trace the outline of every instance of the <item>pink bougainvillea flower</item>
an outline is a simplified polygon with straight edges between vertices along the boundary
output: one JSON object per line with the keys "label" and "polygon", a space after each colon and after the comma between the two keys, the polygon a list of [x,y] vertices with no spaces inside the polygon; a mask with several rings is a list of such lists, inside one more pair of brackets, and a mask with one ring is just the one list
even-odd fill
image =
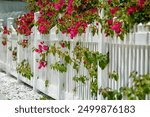
{"label": "pink bougainvillea flower", "polygon": [[136,6],[132,6],[128,8],[127,11],[128,15],[132,14],[133,12],[137,11],[137,7]]}
{"label": "pink bougainvillea flower", "polygon": [[62,43],[60,44],[62,48],[65,48],[65,43]]}
{"label": "pink bougainvillea flower", "polygon": [[120,34],[122,30],[121,27],[122,23],[120,22],[116,22],[115,24],[111,26],[111,29],[115,31],[117,34]]}
{"label": "pink bougainvillea flower", "polygon": [[43,40],[42,42],[39,43],[43,45],[44,43],[44,42]]}
{"label": "pink bougainvillea flower", "polygon": [[119,6],[117,6],[113,8],[110,8],[110,12],[113,16],[119,9]]}
{"label": "pink bougainvillea flower", "polygon": [[64,0],[60,0],[58,3],[54,4],[54,8],[58,11],[62,8],[64,4]]}
{"label": "pink bougainvillea flower", "polygon": [[28,36],[32,33],[31,30],[33,26],[34,17],[34,13],[32,12],[28,12],[30,13],[25,14],[22,16],[18,18],[17,18],[16,22],[18,26],[18,28],[16,29],[18,33],[22,34],[26,36]]}
{"label": "pink bougainvillea flower", "polygon": [[108,0],[108,4],[111,4],[111,0]]}
{"label": "pink bougainvillea flower", "polygon": [[42,45],[38,45],[38,47],[41,51],[43,47],[42,46]]}
{"label": "pink bougainvillea flower", "polygon": [[45,68],[46,66],[46,61],[45,60],[41,60],[39,64],[38,70],[39,69],[43,68],[41,67]]}
{"label": "pink bougainvillea flower", "polygon": [[41,34],[45,34],[49,33],[49,28],[51,23],[46,19],[42,16],[40,17],[39,18],[37,22],[38,26],[38,29]]}
{"label": "pink bougainvillea flower", "polygon": [[93,8],[88,11],[94,13],[99,11],[98,10],[97,8]]}
{"label": "pink bougainvillea flower", "polygon": [[68,30],[70,34],[70,38],[73,39],[78,33],[77,27],[69,27]]}
{"label": "pink bougainvillea flower", "polygon": [[67,12],[70,16],[72,14],[73,8],[73,1],[75,0],[70,0],[67,7]]}
{"label": "pink bougainvillea flower", "polygon": [[34,50],[38,53],[42,53],[42,50],[38,49]]}
{"label": "pink bougainvillea flower", "polygon": [[55,14],[53,12],[49,11],[47,12],[47,16],[51,17]]}
{"label": "pink bougainvillea flower", "polygon": [[10,34],[10,31],[6,28],[8,27],[4,26],[3,34]]}
{"label": "pink bougainvillea flower", "polygon": [[113,20],[112,19],[108,19],[107,21],[108,25],[112,25],[113,24]]}
{"label": "pink bougainvillea flower", "polygon": [[138,4],[140,7],[141,8],[145,7],[144,6],[145,0],[137,0]]}
{"label": "pink bougainvillea flower", "polygon": [[47,45],[43,45],[43,50],[47,51],[49,48]]}
{"label": "pink bougainvillea flower", "polygon": [[46,26],[42,25],[41,24],[38,28],[39,32],[43,34],[45,34],[46,30],[47,32]]}

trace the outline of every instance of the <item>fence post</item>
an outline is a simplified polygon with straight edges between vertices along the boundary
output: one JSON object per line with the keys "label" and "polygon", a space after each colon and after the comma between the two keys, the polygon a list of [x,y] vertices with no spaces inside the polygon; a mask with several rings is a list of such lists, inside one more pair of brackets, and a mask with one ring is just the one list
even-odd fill
{"label": "fence post", "polygon": [[[18,75],[16,71],[17,58],[16,57],[18,56],[14,55],[12,56],[13,52],[15,53],[13,54],[18,54],[16,53],[17,51],[17,39],[18,37],[16,31],[13,26],[13,24],[14,18],[11,18],[11,17],[7,19],[7,27],[9,31],[11,31],[9,35],[7,35],[8,40],[7,47],[7,55],[6,60],[7,58],[6,67],[6,73],[9,74],[14,75],[12,76],[18,77]],[[14,56],[14,59],[13,57]]]}
{"label": "fence post", "polygon": [[[102,29],[101,25],[99,25],[98,38],[99,38],[98,43],[98,51],[101,53],[105,52],[104,51],[105,43],[104,42],[104,38],[103,40],[104,36],[102,31],[101,33],[101,27]],[[102,85],[103,81],[103,76],[104,78],[103,73],[102,69],[99,67],[99,62],[98,65],[98,92],[97,96],[98,94],[97,99],[100,100],[103,98],[101,97],[103,96],[99,95],[99,90]],[[102,18],[104,15],[104,11],[105,10],[101,9],[100,13],[99,13]]]}
{"label": "fence post", "polygon": [[[36,52],[33,52],[33,90],[34,92],[38,92],[36,84],[37,84],[37,79],[38,77],[36,73],[37,69],[36,60]],[[33,42],[33,46],[36,47],[37,43],[37,38],[38,34],[37,36],[38,31],[37,33],[37,28],[35,25],[33,28],[33,36],[34,34]],[[39,12],[35,12],[37,13],[34,13],[34,21],[36,22],[37,21],[39,16]]]}
{"label": "fence post", "polygon": [[[12,42],[10,41],[13,41],[9,38],[11,38],[11,35],[13,31],[12,31],[10,35],[7,35],[7,46],[6,55],[7,53],[6,58],[6,74],[9,75],[11,70],[12,65],[11,67],[10,63],[12,62],[11,57],[12,59],[10,52],[9,51],[9,47],[12,47]],[[10,30],[11,30],[11,26],[13,22],[13,18],[11,17],[7,19],[7,29]]]}
{"label": "fence post", "polygon": [[[3,21],[5,20],[1,19],[0,20],[0,45],[2,42],[2,37],[3,25]],[[1,53],[0,55],[0,72],[2,70],[1,65],[2,67],[2,62],[1,57],[2,59],[2,55]],[[3,50],[2,52],[2,46],[0,46],[0,51],[2,54]]]}

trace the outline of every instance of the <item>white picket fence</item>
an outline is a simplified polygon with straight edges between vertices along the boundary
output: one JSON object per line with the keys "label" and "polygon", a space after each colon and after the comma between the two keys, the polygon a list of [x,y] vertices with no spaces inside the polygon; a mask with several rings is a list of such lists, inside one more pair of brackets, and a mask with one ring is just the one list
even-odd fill
{"label": "white picket fence", "polygon": [[[51,30],[49,35],[41,35],[38,31],[36,27],[33,28],[33,34],[29,36],[17,35],[12,25],[13,19],[9,18],[8,21],[7,26],[13,30],[11,34],[8,36],[2,34],[2,31],[0,34],[0,45],[3,37],[6,36],[8,41],[6,46],[0,46],[0,69],[16,77],[18,81],[24,82],[33,87],[33,91],[40,91],[50,96],[55,99],[79,99],[83,100],[100,99],[104,99],[100,94],[96,97],[92,97],[90,92],[90,79],[84,84],[75,82],[72,78],[77,75],[76,71],[72,69],[72,65],[67,65],[67,73],[61,73],[49,68],[50,64],[54,63],[62,60],[58,56],[48,55],[47,59],[48,61],[48,66],[43,69],[38,69],[38,64],[36,61],[39,57],[38,53],[32,52],[32,47],[38,47],[38,44],[43,40],[45,44],[52,45],[55,43],[57,47],[62,39],[63,40],[69,41],[71,45],[71,49],[69,51],[69,55],[73,57],[72,52],[78,39],[80,41],[81,45],[90,49],[94,51],[99,51],[105,53],[109,51],[109,55],[110,61],[108,66],[102,71],[98,66],[98,87],[109,87],[113,89],[118,89],[122,86],[126,86],[128,82],[131,85],[132,82],[130,81],[129,76],[132,71],[136,71],[141,74],[150,73],[150,32],[141,25],[138,26],[138,30],[135,29],[134,31],[125,37],[124,42],[116,38],[112,39],[109,37],[105,38],[103,34],[99,33],[98,35],[92,36],[88,28],[85,34],[76,37],[72,40],[67,36],[59,33],[56,36],[55,31],[56,29],[54,28]],[[33,77],[29,80],[16,72],[16,66],[24,59],[28,60],[31,66],[31,69],[33,73]],[[119,74],[120,78],[117,82],[107,77],[109,73],[114,71]],[[18,40],[28,39],[29,43],[30,43],[28,48],[23,48],[17,44]],[[82,64],[78,75],[85,75],[89,77],[88,71],[87,71]],[[17,47],[17,60],[14,61],[12,57],[12,51],[10,51],[10,46],[12,50]],[[48,87],[45,87],[45,80],[49,80]],[[39,14],[35,12],[35,20],[37,19]],[[2,20],[0,20],[0,27],[2,27]],[[149,99],[148,95],[146,99]]]}

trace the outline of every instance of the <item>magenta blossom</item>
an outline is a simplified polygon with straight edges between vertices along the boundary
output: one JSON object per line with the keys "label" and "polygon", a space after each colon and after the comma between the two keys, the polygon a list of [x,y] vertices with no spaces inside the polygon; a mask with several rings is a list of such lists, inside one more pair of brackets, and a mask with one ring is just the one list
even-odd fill
{"label": "magenta blossom", "polygon": [[127,11],[127,12],[129,15],[136,11],[137,11],[137,7],[136,6],[132,6],[128,8]]}
{"label": "magenta blossom", "polygon": [[145,0],[139,0],[137,1],[139,6],[141,7],[139,8],[143,8],[144,6]]}
{"label": "magenta blossom", "polygon": [[49,48],[47,45],[43,45],[43,50],[47,51]]}
{"label": "magenta blossom", "polygon": [[117,6],[115,7],[110,9],[110,13],[113,15],[119,10],[119,6]]}
{"label": "magenta blossom", "polygon": [[117,34],[120,34],[122,30],[121,27],[122,23],[120,22],[116,22],[115,24],[111,26],[111,29],[115,31]]}
{"label": "magenta blossom", "polygon": [[47,64],[45,60],[41,60],[39,64],[38,70],[39,69],[43,68],[41,67],[45,68]]}
{"label": "magenta blossom", "polygon": [[107,21],[108,25],[112,25],[113,24],[113,20],[112,19],[108,19]]}

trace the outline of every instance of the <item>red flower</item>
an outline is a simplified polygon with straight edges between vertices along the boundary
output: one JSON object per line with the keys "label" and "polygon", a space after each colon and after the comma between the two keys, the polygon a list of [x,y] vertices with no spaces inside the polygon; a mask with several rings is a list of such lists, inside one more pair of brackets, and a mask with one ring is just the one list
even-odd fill
{"label": "red flower", "polygon": [[58,11],[61,9],[64,4],[64,0],[60,0],[58,3],[54,4],[54,8]]}
{"label": "red flower", "polygon": [[38,26],[38,29],[41,34],[45,34],[49,33],[50,28],[49,30],[50,26],[51,23],[46,19],[42,16],[40,17],[39,18],[37,22]]}
{"label": "red flower", "polygon": [[17,19],[17,26],[18,24],[17,32],[19,32],[19,33],[27,36],[31,34],[32,33],[31,30],[33,26],[32,23],[33,25],[34,17],[34,13],[32,12],[28,12],[30,13],[25,14],[22,16],[18,18]]}
{"label": "red flower", "polygon": [[136,6],[132,6],[128,8],[127,11],[127,12],[129,15],[136,11],[137,11],[137,7]]}
{"label": "red flower", "polygon": [[61,47],[64,48],[65,47],[65,43],[61,43]]}
{"label": "red flower", "polygon": [[45,60],[41,60],[39,64],[38,70],[39,69],[43,68],[41,67],[45,68],[46,66],[46,61]]}
{"label": "red flower", "polygon": [[44,42],[43,40],[42,42],[39,43],[43,45],[44,43]]}
{"label": "red flower", "polygon": [[47,45],[44,45],[43,48],[43,50],[47,51],[49,48]]}
{"label": "red flower", "polygon": [[3,34],[9,34],[9,31],[5,25],[4,27]]}
{"label": "red flower", "polygon": [[42,53],[42,50],[38,49],[34,50],[38,53]]}
{"label": "red flower", "polygon": [[108,0],[108,4],[111,4],[111,0]]}
{"label": "red flower", "polygon": [[119,6],[117,6],[115,7],[110,9],[110,13],[113,15],[119,10]]}
{"label": "red flower", "polygon": [[111,27],[112,31],[113,30],[118,34],[120,34],[122,30],[121,27],[122,23],[121,22],[117,22],[112,26]]}
{"label": "red flower", "polygon": [[108,19],[107,21],[108,25],[112,25],[113,21],[112,19]]}
{"label": "red flower", "polygon": [[70,16],[72,14],[73,6],[73,1],[75,0],[70,0],[67,7],[67,12]]}
{"label": "red flower", "polygon": [[143,8],[144,6],[145,0],[139,0],[137,1],[139,6],[141,7],[139,8]]}

